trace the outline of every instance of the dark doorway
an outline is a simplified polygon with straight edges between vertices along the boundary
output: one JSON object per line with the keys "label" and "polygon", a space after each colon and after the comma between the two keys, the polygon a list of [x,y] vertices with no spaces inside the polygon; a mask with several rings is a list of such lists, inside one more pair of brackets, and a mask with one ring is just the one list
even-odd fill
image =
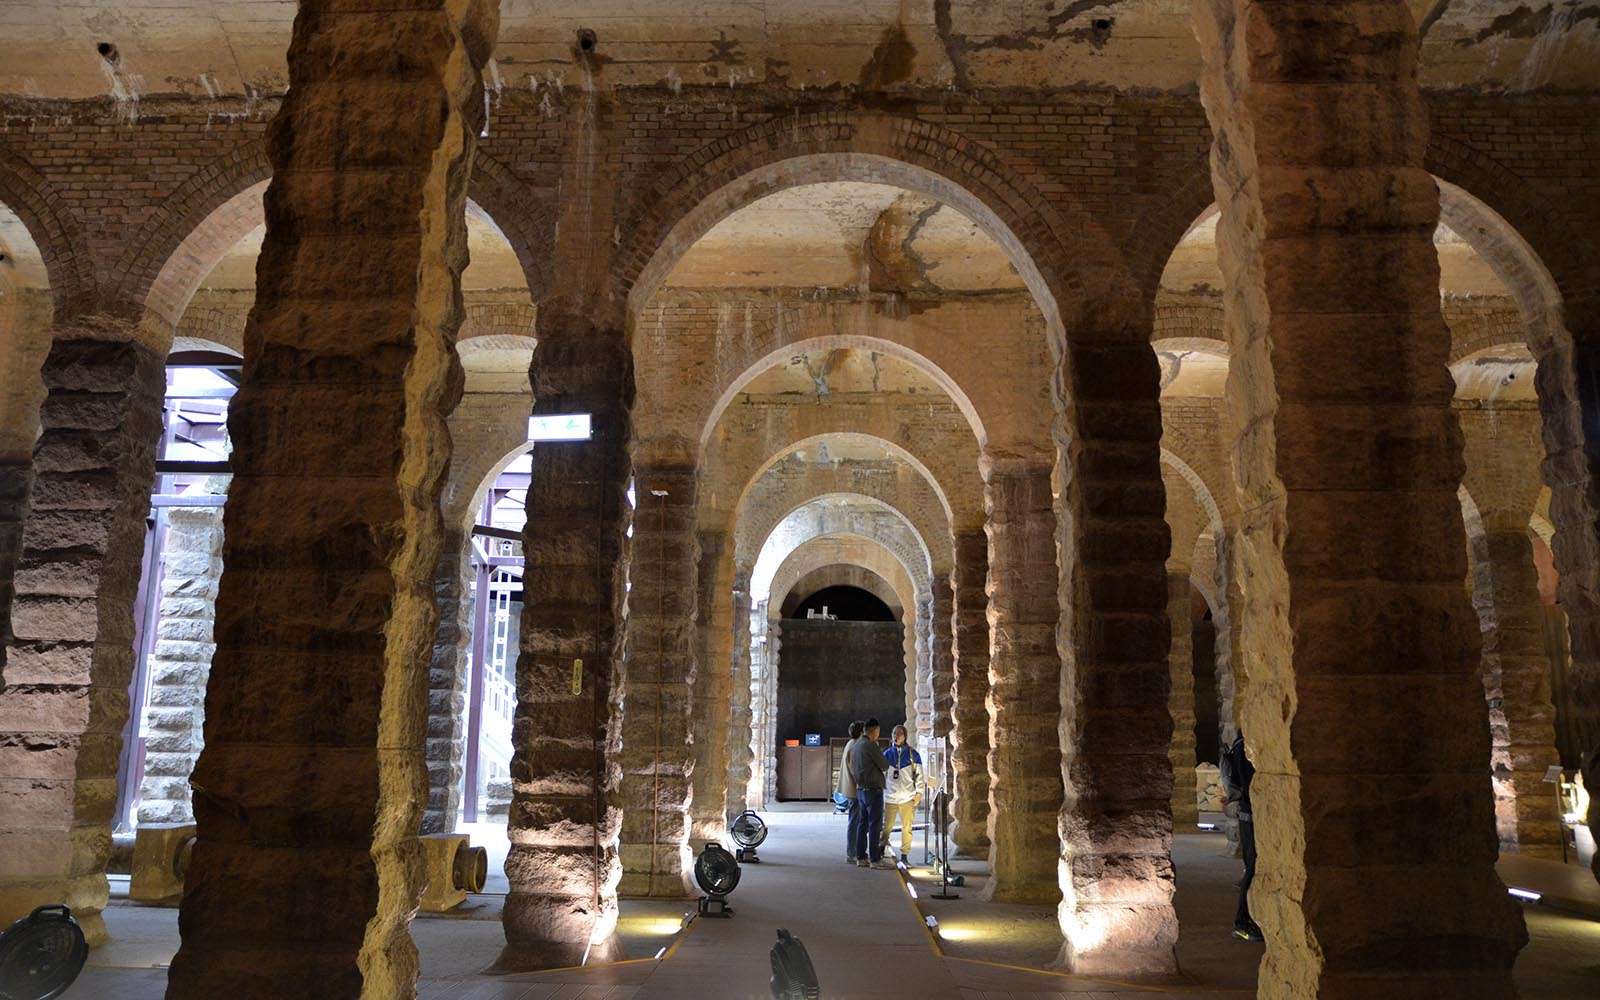
{"label": "dark doorway", "polygon": [[[820,589],[795,608],[794,616],[781,621],[776,724],[778,741],[804,738],[807,733],[820,733],[824,740],[844,734],[851,720],[878,717],[885,731],[903,720],[905,683],[904,632],[887,605],[873,594],[855,587],[839,586]],[[829,618],[819,617],[825,604]]]}
{"label": "dark doorway", "polygon": [[806,619],[825,614],[829,617],[846,621],[890,622],[894,620],[894,614],[886,603],[866,590],[853,586],[839,585],[826,587],[814,593],[799,604],[792,615],[796,619]]}

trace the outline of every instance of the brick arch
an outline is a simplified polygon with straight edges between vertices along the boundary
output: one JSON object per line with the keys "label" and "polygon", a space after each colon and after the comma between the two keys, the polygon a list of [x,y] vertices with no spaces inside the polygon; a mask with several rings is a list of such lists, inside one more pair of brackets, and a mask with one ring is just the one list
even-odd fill
{"label": "brick arch", "polygon": [[882,475],[847,476],[837,465],[823,467],[806,464],[807,478],[798,480],[781,473],[781,462],[768,472],[779,471],[780,475],[764,475],[752,490],[746,503],[739,510],[735,542],[735,563],[750,565],[768,536],[784,518],[801,507],[825,497],[852,496],[886,504],[904,515],[927,547],[935,575],[947,573],[953,564],[953,537],[948,517],[939,505],[931,483],[917,475],[909,485],[898,478],[888,480]]}
{"label": "brick arch", "polygon": [[900,596],[884,577],[866,567],[845,563],[833,563],[816,569],[797,579],[780,605],[779,616],[787,619],[808,596],[833,586],[849,586],[864,590],[883,601],[897,621],[904,621],[906,609],[902,605]]}
{"label": "brick arch", "polygon": [[97,299],[96,269],[88,247],[88,240],[76,216],[50,184],[26,159],[0,146],[0,202],[16,213],[40,253],[58,317],[92,309]]}
{"label": "brick arch", "polygon": [[774,572],[766,599],[769,619],[773,619],[781,610],[782,605],[799,580],[822,566],[841,563],[841,554],[834,549],[847,542],[853,545],[861,542],[863,559],[842,563],[860,566],[882,576],[898,594],[904,613],[902,620],[909,630],[913,627],[919,594],[915,581],[898,555],[878,540],[861,536],[841,534],[829,534],[810,539],[790,553]]}
{"label": "brick arch", "polygon": [[[1563,299],[1600,297],[1600,260],[1593,241],[1577,231],[1558,213],[1551,211],[1551,203],[1534,198],[1527,183],[1493,158],[1464,143],[1441,134],[1431,135],[1424,164],[1434,177],[1467,197],[1458,199],[1442,188],[1441,214],[1450,226],[1486,258],[1515,294],[1523,275]],[[1470,228],[1474,222],[1486,223],[1498,238],[1480,245],[1455,225],[1458,218]]]}
{"label": "brick arch", "polygon": [[[131,243],[116,267],[121,278],[111,298],[118,312],[143,312],[175,329],[191,296],[221,256],[266,218],[262,198],[272,173],[264,139],[246,143],[193,174],[166,199],[153,219]],[[544,231],[551,214],[506,169],[478,151],[467,196],[491,218],[514,250],[534,300],[549,286],[552,236]]]}
{"label": "brick arch", "polygon": [[[746,476],[733,509],[736,515],[748,510],[750,494],[772,468],[796,450],[825,442],[829,439],[847,436],[870,439],[885,449],[891,457],[913,469],[925,480],[938,498],[946,517],[953,526],[957,523],[946,486],[932,470],[928,460],[935,457],[915,454],[898,442],[870,433],[861,433],[847,428],[839,431],[816,434],[785,443]],[[729,469],[735,475],[741,470]]]}
{"label": "brick arch", "polygon": [[775,324],[772,342],[749,346],[749,350],[734,359],[737,373],[726,382],[702,423],[699,445],[703,452],[722,415],[749,383],[787,356],[798,352],[846,348],[862,348],[884,354],[907,362],[931,379],[950,399],[966,419],[981,449],[988,445],[988,436],[983,418],[970,397],[957,380],[924,353],[898,341],[875,335],[838,333],[814,336],[800,336],[806,331],[806,325]]}
{"label": "brick arch", "polygon": [[[777,533],[789,519],[806,511],[808,505],[803,505],[780,522],[766,540],[751,572],[751,599],[773,601],[772,588],[781,568],[794,553],[813,541],[826,538],[854,538],[869,542],[892,554],[904,569],[918,598],[931,595],[932,575],[926,549],[911,523],[897,510],[881,504],[877,507],[838,511],[818,507],[820,515],[814,523],[800,525],[797,536],[778,542],[776,549]],[[889,515],[886,530],[884,523],[862,524],[868,515]]]}
{"label": "brick arch", "polygon": [[1009,163],[982,144],[945,127],[907,117],[883,113],[836,110],[779,116],[702,147],[656,177],[631,204],[621,231],[628,234],[614,264],[612,285],[619,304],[637,313],[688,247],[720,220],[769,193],[806,184],[845,180],[880,182],[936,198],[965,214],[1005,250],[1035,297],[1053,337],[1072,327],[1061,311],[1070,309],[1074,318],[1104,296],[1135,297],[1117,249],[1093,215],[1077,205],[1052,203]]}

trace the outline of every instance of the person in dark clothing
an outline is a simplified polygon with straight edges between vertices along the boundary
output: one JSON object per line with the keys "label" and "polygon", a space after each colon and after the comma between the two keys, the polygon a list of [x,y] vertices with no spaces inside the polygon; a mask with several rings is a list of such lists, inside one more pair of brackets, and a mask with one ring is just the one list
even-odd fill
{"label": "person in dark clothing", "polygon": [[891,766],[877,743],[880,733],[880,722],[875,718],[868,718],[862,738],[854,743],[847,762],[851,777],[856,787],[860,814],[855,851],[858,866],[879,868],[890,867],[882,861],[883,851],[881,836],[884,811],[885,776]]}
{"label": "person in dark clothing", "polygon": [[1246,753],[1242,730],[1223,752],[1221,771],[1223,783],[1230,802],[1237,803],[1237,813],[1239,836],[1244,865],[1244,876],[1240,883],[1240,891],[1233,931],[1234,935],[1247,941],[1262,941],[1263,934],[1249,912],[1248,893],[1255,873],[1256,851],[1250,789],[1255,770]]}
{"label": "person in dark clothing", "polygon": [[838,792],[847,802],[847,864],[855,864],[857,860],[857,845],[861,814],[859,810],[855,784],[850,773],[850,754],[855,744],[859,742],[864,732],[864,722],[858,720],[850,723],[847,730],[849,738],[842,751]]}

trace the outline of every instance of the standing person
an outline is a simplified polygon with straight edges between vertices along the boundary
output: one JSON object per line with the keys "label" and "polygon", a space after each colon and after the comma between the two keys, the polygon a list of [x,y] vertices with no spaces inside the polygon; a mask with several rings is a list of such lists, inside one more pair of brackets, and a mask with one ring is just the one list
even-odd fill
{"label": "standing person", "polygon": [[1237,803],[1239,837],[1244,863],[1244,876],[1240,883],[1240,891],[1233,931],[1235,936],[1248,941],[1263,941],[1263,934],[1249,912],[1248,893],[1255,873],[1256,853],[1250,790],[1255,770],[1246,753],[1244,738],[1241,730],[1233,743],[1224,750],[1220,768],[1222,782],[1229,801]]}
{"label": "standing person", "polygon": [[864,731],[864,723],[859,720],[851,722],[847,730],[849,738],[842,751],[837,794],[843,796],[847,804],[847,830],[846,859],[847,864],[855,864],[857,860],[857,852],[856,847],[859,829],[860,813],[858,806],[856,785],[850,773],[850,756],[852,748],[859,742]]}
{"label": "standing person", "polygon": [[884,752],[890,768],[885,794],[885,818],[882,825],[882,841],[887,845],[892,827],[898,821],[901,831],[899,854],[903,858],[908,857],[911,850],[915,810],[921,798],[922,784],[922,760],[919,753],[909,745],[907,727],[898,724],[892,731],[892,745]]}
{"label": "standing person", "polygon": [[880,733],[880,722],[875,718],[868,718],[861,739],[855,742],[847,759],[852,779],[856,786],[860,814],[855,845],[857,866],[881,868],[888,867],[882,860],[881,835],[883,820],[885,777],[890,768],[889,761],[877,744]]}

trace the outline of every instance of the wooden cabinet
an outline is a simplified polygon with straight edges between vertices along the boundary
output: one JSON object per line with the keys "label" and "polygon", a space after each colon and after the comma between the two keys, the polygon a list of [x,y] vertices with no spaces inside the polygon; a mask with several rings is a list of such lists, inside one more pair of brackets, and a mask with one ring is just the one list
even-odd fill
{"label": "wooden cabinet", "polygon": [[777,773],[777,796],[780,801],[795,800],[830,800],[833,791],[832,754],[829,747],[782,746],[778,750]]}

